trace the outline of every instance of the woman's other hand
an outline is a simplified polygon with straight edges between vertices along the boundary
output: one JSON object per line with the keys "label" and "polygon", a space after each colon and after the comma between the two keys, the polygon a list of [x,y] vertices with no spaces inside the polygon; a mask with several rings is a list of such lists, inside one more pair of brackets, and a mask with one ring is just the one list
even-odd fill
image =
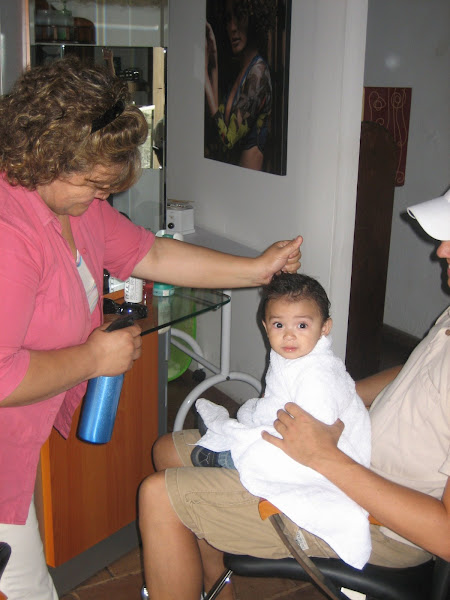
{"label": "woman's other hand", "polygon": [[86,342],[91,348],[94,358],[96,375],[113,376],[121,374],[131,369],[135,360],[140,357],[142,345],[141,329],[137,324],[115,331],[105,332],[110,323],[105,323],[93,331]]}
{"label": "woman's other hand", "polygon": [[279,409],[274,426],[275,430],[280,434],[281,438],[277,437],[266,432],[262,432],[263,439],[283,450],[286,454],[299,463],[314,469],[320,472],[321,461],[332,459],[336,452],[341,452],[336,448],[344,427],[343,421],[337,420],[333,425],[328,425],[317,419],[294,403],[287,403],[284,410]]}
{"label": "woman's other hand", "polygon": [[109,376],[119,375],[131,369],[135,360],[141,355],[142,338],[140,334],[142,329],[137,325],[116,331],[104,332],[110,323],[106,323],[95,329],[84,344],[48,351],[30,351],[30,365],[24,378],[8,397],[2,400],[1,407],[16,406],[24,406],[45,400],[69,389],[82,382],[100,375]]}

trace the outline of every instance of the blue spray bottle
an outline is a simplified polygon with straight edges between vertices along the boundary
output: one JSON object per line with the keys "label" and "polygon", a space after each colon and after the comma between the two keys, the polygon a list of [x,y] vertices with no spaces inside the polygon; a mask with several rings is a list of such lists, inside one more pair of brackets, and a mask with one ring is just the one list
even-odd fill
{"label": "blue spray bottle", "polygon": [[[109,442],[112,435],[121,391],[124,378],[124,373],[116,376],[99,376],[89,380],[78,428],[78,436],[85,441],[96,444],[103,444]],[[112,322],[105,331],[109,332],[133,325],[134,321],[131,316],[127,315]]]}

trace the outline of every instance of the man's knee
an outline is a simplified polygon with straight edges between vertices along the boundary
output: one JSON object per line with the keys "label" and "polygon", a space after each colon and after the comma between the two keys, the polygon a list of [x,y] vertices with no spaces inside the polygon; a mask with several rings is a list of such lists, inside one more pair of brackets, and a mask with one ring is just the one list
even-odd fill
{"label": "man's knee", "polygon": [[168,468],[182,466],[180,459],[174,445],[172,435],[170,433],[164,435],[157,439],[153,446],[152,455],[154,466],[157,471],[162,471]]}
{"label": "man's knee", "polygon": [[144,510],[149,509],[152,504],[158,505],[163,496],[167,496],[165,481],[165,476],[164,472],[158,472],[148,476],[140,485],[138,496],[140,513]]}

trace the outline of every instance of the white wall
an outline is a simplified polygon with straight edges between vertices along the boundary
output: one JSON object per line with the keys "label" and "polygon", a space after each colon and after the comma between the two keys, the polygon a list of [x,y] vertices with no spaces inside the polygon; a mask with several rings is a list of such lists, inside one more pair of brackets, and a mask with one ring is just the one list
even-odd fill
{"label": "white wall", "polygon": [[411,226],[411,219],[401,217],[407,206],[441,195],[450,186],[449,169],[450,143],[449,134],[450,74],[449,45],[450,3],[446,0],[369,0],[364,85],[369,86],[413,87],[405,181],[404,187],[396,187],[384,322],[421,338],[435,319],[449,303],[449,291],[442,288],[442,265],[431,256],[436,245],[431,239],[420,239]]}
{"label": "white wall", "polygon": [[[359,144],[367,2],[359,0],[293,0],[290,72],[287,176],[277,176],[243,169],[203,158],[204,56],[205,0],[169,0],[167,198],[195,201],[195,219],[197,224],[261,251],[276,240],[289,238],[301,233],[305,239],[303,246],[303,271],[319,279],[329,293],[335,322],[334,332],[335,348],[342,357],[345,352]],[[247,290],[233,292],[232,370],[244,370],[259,378],[264,368],[265,352],[260,333],[256,325],[257,291]],[[208,356],[217,351],[217,329],[206,315],[199,319],[199,338]],[[239,391],[233,392],[227,386],[227,392],[239,397],[240,384],[232,384]],[[248,396],[248,389],[241,393]]]}

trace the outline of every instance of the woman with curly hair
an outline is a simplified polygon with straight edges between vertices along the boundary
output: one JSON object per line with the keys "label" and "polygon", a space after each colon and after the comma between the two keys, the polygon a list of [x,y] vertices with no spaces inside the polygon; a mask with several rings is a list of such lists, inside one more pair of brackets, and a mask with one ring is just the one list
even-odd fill
{"label": "woman with curly hair", "polygon": [[[274,0],[257,1],[251,0],[225,0],[223,19],[227,35],[224,41],[237,69],[232,68],[233,78],[229,81],[223,80],[224,59],[220,62],[218,55],[218,45],[212,26],[206,22],[205,77],[205,95],[208,117],[205,128],[207,140],[205,146],[207,157],[256,170],[263,170],[264,152],[267,141],[272,104],[272,87],[270,70],[265,58],[267,51],[268,33],[274,27],[276,8]],[[219,48],[225,52],[225,47]]]}
{"label": "woman with curly hair", "polygon": [[299,266],[299,239],[273,245],[256,259],[236,257],[166,238],[156,238],[151,232],[132,223],[105,201],[111,193],[125,190],[137,180],[140,170],[140,147],[148,134],[145,116],[129,102],[127,85],[102,67],[84,66],[76,59],[64,59],[23,72],[9,95],[0,98],[0,280],[4,317],[0,332],[0,539],[10,545],[13,551],[1,581],[2,591],[12,600],[56,600],[57,594],[47,570],[33,502],[33,490],[41,447],[54,425],[65,438],[69,433],[72,416],[85,392],[88,379],[101,375],[112,376],[129,370],[142,351],[139,325],[104,334],[101,294],[104,268],[123,281],[131,276],[184,286],[226,288],[262,285],[279,269],[296,270]]}

